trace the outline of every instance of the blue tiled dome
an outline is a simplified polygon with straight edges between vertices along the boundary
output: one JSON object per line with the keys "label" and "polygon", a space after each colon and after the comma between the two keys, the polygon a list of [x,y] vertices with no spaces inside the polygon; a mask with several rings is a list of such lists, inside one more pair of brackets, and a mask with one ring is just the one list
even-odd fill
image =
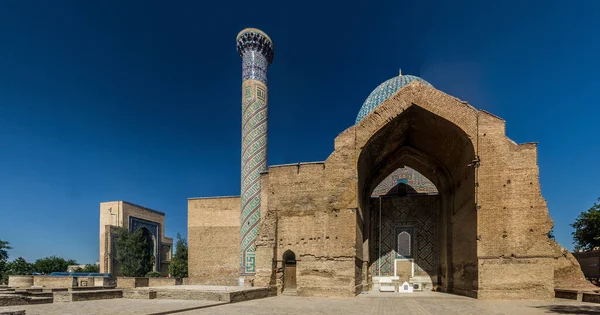
{"label": "blue tiled dome", "polygon": [[377,107],[385,100],[394,94],[400,89],[409,83],[413,81],[419,81],[431,86],[428,82],[418,77],[410,75],[400,75],[386,81],[381,84],[375,89],[370,94],[363,104],[357,116],[355,124],[360,121]]}

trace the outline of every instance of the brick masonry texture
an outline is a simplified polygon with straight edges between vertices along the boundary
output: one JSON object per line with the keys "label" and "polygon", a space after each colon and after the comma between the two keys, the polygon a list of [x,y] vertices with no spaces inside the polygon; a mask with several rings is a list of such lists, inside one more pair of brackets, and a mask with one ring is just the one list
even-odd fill
{"label": "brick masonry texture", "polygon": [[239,272],[240,220],[240,197],[222,197],[220,198],[197,198],[188,200],[188,280],[189,284],[236,285]]}
{"label": "brick masonry texture", "polygon": [[62,291],[54,292],[54,303],[71,302],[83,301],[112,299],[119,298],[123,298],[123,290],[112,289],[114,290],[105,290],[83,291],[77,291],[79,292],[71,291]]}
{"label": "brick masonry texture", "polygon": [[34,286],[38,287],[51,288],[72,288],[78,286],[77,277],[61,276],[34,276]]}
{"label": "brick masonry texture", "polygon": [[29,288],[33,285],[34,281],[33,280],[33,276],[9,276],[8,282],[8,286],[12,288]]}
{"label": "brick masonry texture", "polygon": [[149,286],[150,278],[140,277],[117,277],[117,288],[130,288],[147,287]]}

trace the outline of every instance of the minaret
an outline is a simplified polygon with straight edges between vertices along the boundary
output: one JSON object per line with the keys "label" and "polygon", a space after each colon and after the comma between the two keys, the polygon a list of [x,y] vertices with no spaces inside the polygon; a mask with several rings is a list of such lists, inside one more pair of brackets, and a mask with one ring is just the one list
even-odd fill
{"label": "minaret", "polygon": [[255,275],[255,240],[258,233],[260,218],[261,187],[260,182],[260,173],[267,170],[267,70],[273,60],[274,50],[272,41],[265,33],[257,29],[248,28],[241,31],[237,36],[237,50],[242,60],[242,144],[241,167],[241,231],[240,254],[240,275]]}

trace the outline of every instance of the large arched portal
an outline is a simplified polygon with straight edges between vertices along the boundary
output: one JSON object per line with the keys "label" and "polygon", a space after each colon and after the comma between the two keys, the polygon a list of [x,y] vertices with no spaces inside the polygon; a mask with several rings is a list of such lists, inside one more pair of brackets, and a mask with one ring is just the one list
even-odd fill
{"label": "large arched portal", "polygon": [[372,277],[373,289],[378,289],[378,285],[382,279],[393,277],[397,283],[410,282],[425,290],[430,290],[438,283],[439,275],[439,246],[438,241],[440,221],[440,197],[434,184],[421,174],[409,167],[403,167],[396,170],[386,177],[375,189],[371,195],[369,206],[370,212],[369,221],[371,225],[368,236],[369,242],[369,263]]}
{"label": "large arched portal", "polygon": [[[475,192],[477,157],[471,138],[457,125],[415,104],[411,104],[408,108],[380,126],[369,138],[360,151],[358,162],[358,189],[359,207],[362,214],[362,236],[364,241],[362,257],[368,257],[368,266],[362,270],[362,285],[372,285],[382,273],[416,283],[428,283],[430,288],[436,286],[445,291],[474,296],[477,289],[477,220]],[[392,199],[373,201],[372,194],[376,187],[391,173],[401,167],[410,167],[429,179],[437,187],[438,195],[425,200],[419,200],[406,196]],[[382,249],[381,242],[394,245]],[[384,270],[381,265],[382,261],[388,264]]]}

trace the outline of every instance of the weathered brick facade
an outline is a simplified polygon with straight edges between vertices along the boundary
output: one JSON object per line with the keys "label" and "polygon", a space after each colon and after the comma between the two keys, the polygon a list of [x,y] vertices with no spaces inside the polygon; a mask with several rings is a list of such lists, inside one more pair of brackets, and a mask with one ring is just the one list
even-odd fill
{"label": "weathered brick facade", "polygon": [[[587,286],[576,260],[546,236],[553,224],[540,191],[536,143],[516,144],[505,136],[505,121],[493,115],[475,108],[422,82],[412,82],[394,94],[356,124],[342,132],[335,140],[334,151],[325,162],[272,166],[261,177],[261,219],[259,236],[256,241],[256,266],[255,285],[277,287],[280,292],[283,285],[283,252],[292,250],[296,256],[297,294],[309,296],[352,296],[370,288],[372,265],[372,231],[370,199],[372,190],[389,174],[400,167],[408,166],[427,177],[436,187],[439,193],[436,227],[437,284],[441,290],[484,299],[549,299],[554,297],[553,288],[558,287]],[[219,269],[218,276],[228,276],[235,282],[234,263],[238,252],[234,245],[239,239],[239,212],[234,199],[226,204],[218,199],[190,200],[189,220],[190,230],[190,276],[199,275],[198,282],[213,282],[212,271]]]}

